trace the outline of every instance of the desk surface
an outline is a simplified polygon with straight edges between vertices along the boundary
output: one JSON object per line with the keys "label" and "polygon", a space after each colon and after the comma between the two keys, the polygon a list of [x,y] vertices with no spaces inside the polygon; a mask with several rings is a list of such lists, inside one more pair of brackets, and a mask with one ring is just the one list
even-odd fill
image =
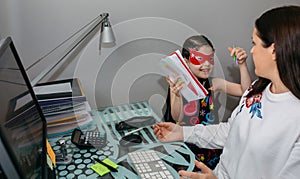
{"label": "desk surface", "polygon": [[93,118],[93,122],[85,127],[81,127],[82,131],[92,130],[105,131],[107,135],[107,145],[103,148],[95,149],[97,148],[80,150],[75,145],[71,143],[71,134],[67,134],[55,137],[49,139],[50,144],[53,146],[54,151],[58,151],[60,147],[56,145],[56,141],[60,139],[66,139],[67,154],[73,158],[72,163],[67,165],[57,165],[57,178],[96,178],[101,177],[89,168],[95,163],[90,159],[93,157],[97,157],[104,158],[108,157],[119,165],[118,172],[112,172],[100,178],[138,178],[133,166],[129,159],[127,154],[132,151],[153,149],[158,152],[158,154],[163,160],[175,178],[179,178],[177,172],[181,169],[192,171],[194,167],[194,162],[195,156],[183,142],[162,143],[157,140],[150,126],[139,132],[143,139],[142,143],[138,145],[126,148],[119,145],[119,141],[122,136],[115,128],[116,123],[134,116],[153,116],[157,121],[161,121],[151,108],[148,103],[144,102],[105,108],[103,111],[99,111],[95,110],[91,111]]}

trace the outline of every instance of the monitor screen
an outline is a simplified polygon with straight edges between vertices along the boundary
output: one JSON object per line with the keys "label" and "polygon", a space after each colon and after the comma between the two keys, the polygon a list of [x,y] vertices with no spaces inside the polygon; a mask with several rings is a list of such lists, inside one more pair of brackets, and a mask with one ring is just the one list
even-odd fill
{"label": "monitor screen", "polygon": [[4,149],[7,156],[1,155],[1,167],[7,175],[13,174],[20,178],[44,178],[45,174],[46,149],[45,145],[46,135],[46,125],[45,120],[34,94],[30,83],[23,66],[12,41],[10,37],[8,37],[0,42],[0,87],[1,91],[0,98],[0,123],[1,149]]}

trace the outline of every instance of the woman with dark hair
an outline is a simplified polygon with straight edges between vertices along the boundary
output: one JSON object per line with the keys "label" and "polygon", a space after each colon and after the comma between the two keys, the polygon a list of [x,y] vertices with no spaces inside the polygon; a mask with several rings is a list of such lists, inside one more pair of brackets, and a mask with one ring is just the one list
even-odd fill
{"label": "woman with dark hair", "polygon": [[171,123],[160,123],[153,127],[157,138],[161,141],[171,141],[182,140],[196,144],[198,146],[206,145],[212,148],[217,148],[222,147],[223,151],[218,166],[212,171],[201,162],[195,161],[195,165],[203,172],[201,173],[178,171],[181,176],[193,178],[209,178],[213,179],[218,178],[265,178],[280,179],[284,178],[293,179],[299,178],[300,174],[300,74],[300,6],[284,6],[272,9],[264,13],[255,21],[255,25],[252,36],[253,44],[251,51],[253,57],[255,68],[255,73],[259,77],[245,93],[241,99],[240,103],[232,113],[231,118],[226,122],[215,125],[204,126],[200,124],[195,126],[186,126],[182,127]]}
{"label": "woman with dark hair", "polygon": [[[232,56],[236,55],[241,77],[241,84],[230,82],[224,79],[211,76],[214,66],[215,50],[210,40],[205,35],[194,35],[185,40],[182,50],[182,55],[187,65],[198,80],[205,88],[208,92],[208,94],[205,98],[188,102],[181,95],[180,90],[186,85],[182,82],[178,82],[178,78],[172,82],[167,75],[167,79],[169,86],[168,95],[166,101],[166,110],[164,117],[165,122],[172,122],[184,126],[193,126],[197,124],[201,124],[206,125],[219,123],[218,110],[220,106],[218,102],[218,94],[221,92],[231,95],[240,97],[246,89],[250,86],[251,82],[250,75],[246,63],[247,55],[244,49],[237,47],[233,48],[229,47],[230,55]],[[222,149],[208,149],[204,146],[199,147],[194,144],[186,143],[200,161],[206,164],[209,168],[213,169],[219,161],[219,157],[222,153]]]}

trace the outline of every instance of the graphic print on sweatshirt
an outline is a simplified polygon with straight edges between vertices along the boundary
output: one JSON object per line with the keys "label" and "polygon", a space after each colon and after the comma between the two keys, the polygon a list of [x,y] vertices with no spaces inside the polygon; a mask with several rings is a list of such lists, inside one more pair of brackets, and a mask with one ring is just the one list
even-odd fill
{"label": "graphic print on sweatshirt", "polygon": [[262,115],[261,110],[262,106],[261,101],[262,97],[262,93],[258,93],[260,94],[256,94],[250,97],[247,97],[246,100],[243,101],[243,103],[240,108],[239,113],[238,111],[237,116],[243,109],[245,105],[247,109],[248,108],[249,108],[249,112],[251,115],[251,120],[255,115],[258,118],[262,119]]}

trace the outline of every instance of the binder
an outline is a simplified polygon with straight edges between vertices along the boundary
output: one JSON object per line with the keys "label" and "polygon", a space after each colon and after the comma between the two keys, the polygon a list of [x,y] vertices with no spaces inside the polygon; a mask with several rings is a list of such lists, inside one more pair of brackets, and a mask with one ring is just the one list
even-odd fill
{"label": "binder", "polygon": [[163,71],[165,75],[169,75],[171,81],[174,82],[175,78],[179,76],[180,80],[184,81],[185,86],[184,87],[180,92],[187,101],[192,101],[204,98],[208,95],[208,92],[195,76],[190,70],[183,58],[179,50],[177,50],[161,60],[160,62],[162,70]]}

